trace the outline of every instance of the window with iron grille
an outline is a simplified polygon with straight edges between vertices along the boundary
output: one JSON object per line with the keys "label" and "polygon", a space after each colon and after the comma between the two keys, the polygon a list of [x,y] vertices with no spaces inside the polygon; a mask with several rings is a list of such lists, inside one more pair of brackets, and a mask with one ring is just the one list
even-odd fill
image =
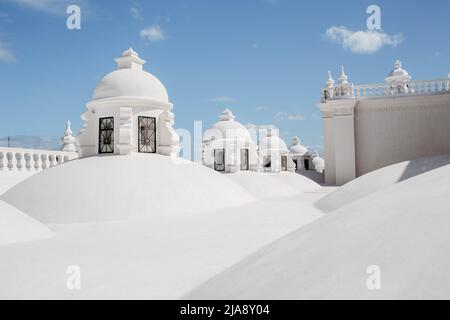
{"label": "window with iron grille", "polygon": [[215,149],[214,152],[214,169],[217,171],[225,171],[225,150],[223,149]]}
{"label": "window with iron grille", "polygon": [[156,118],[152,117],[143,117],[139,116],[138,119],[138,152],[145,153],[156,153]]}
{"label": "window with iron grille", "polygon": [[98,150],[100,154],[113,153],[114,153],[114,118],[112,117],[107,117],[103,118],[100,118],[99,121],[99,150]]}
{"label": "window with iron grille", "polygon": [[242,171],[246,171],[249,170],[249,150],[247,149],[241,149],[241,159],[240,168]]}

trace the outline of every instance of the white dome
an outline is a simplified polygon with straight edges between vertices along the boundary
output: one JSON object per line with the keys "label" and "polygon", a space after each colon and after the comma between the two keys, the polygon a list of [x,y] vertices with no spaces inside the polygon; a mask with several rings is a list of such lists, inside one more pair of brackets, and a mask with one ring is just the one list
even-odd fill
{"label": "white dome", "polygon": [[394,69],[389,73],[387,78],[385,79],[389,82],[390,79],[406,78],[409,79],[411,78],[408,72],[402,68],[402,64],[400,60],[397,60],[394,65]]}
{"label": "white dome", "polygon": [[312,163],[316,166],[324,166],[325,164],[325,160],[319,156],[317,152],[316,152],[314,157],[312,161]]}
{"label": "white dome", "polygon": [[143,70],[131,69],[120,69],[110,73],[104,77],[94,91],[93,100],[116,97],[120,97],[124,96],[148,98],[156,101],[168,103],[169,101],[167,92],[161,81],[151,74]]}
{"label": "white dome", "polygon": [[117,97],[137,97],[151,99],[159,102],[170,103],[166,89],[159,79],[147,72],[143,70],[143,65],[146,62],[140,58],[137,53],[130,48],[124,52],[120,58],[116,59],[118,65],[118,69],[106,75],[96,87],[93,96],[93,100]]}
{"label": "white dome", "polygon": [[221,120],[214,124],[212,127],[205,131],[204,140],[205,141],[220,139],[229,139],[247,141],[251,141],[251,137],[249,132],[247,128],[239,122],[235,121],[235,117],[229,109],[223,111],[220,117]]}
{"label": "white dome", "polygon": [[274,149],[284,151],[289,151],[287,146],[285,142],[277,135],[274,133],[272,129],[268,129],[267,136],[259,141],[259,149],[261,150],[265,150]]}
{"label": "white dome", "polygon": [[308,151],[308,149],[304,146],[301,143],[299,138],[297,137],[295,137],[293,141],[293,144],[289,149],[293,154],[302,156],[306,154]]}

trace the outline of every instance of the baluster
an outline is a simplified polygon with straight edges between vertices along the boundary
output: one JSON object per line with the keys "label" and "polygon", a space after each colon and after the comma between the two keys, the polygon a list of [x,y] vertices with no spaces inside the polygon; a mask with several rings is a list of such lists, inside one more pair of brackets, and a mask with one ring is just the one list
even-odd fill
{"label": "baluster", "polygon": [[2,152],[0,152],[0,171],[3,171],[4,167],[4,153]]}
{"label": "baluster", "polygon": [[38,154],[33,154],[32,158],[33,158],[34,165],[34,169],[37,171],[39,171],[40,167],[40,158]]}
{"label": "baluster", "polygon": [[16,153],[15,156],[16,162],[16,166],[19,171],[21,171],[23,167],[22,160],[22,153]]}
{"label": "baluster", "polygon": [[65,157],[64,155],[64,162],[68,162],[70,159],[69,160],[69,156],[66,155]]}
{"label": "baluster", "polygon": [[7,166],[10,171],[12,171],[14,168],[13,158],[13,153],[9,152],[7,154]]}
{"label": "baluster", "polygon": [[30,171],[32,167],[31,164],[31,155],[29,153],[25,153],[24,157],[25,159],[25,167],[27,171]]}
{"label": "baluster", "polygon": [[53,155],[49,155],[49,157],[50,167],[54,167],[56,165],[55,160],[55,156]]}
{"label": "baluster", "polygon": [[48,168],[47,161],[47,155],[43,154],[42,153],[41,158],[42,163],[41,165],[43,170],[47,169]]}
{"label": "baluster", "polygon": [[57,165],[61,164],[63,161],[62,157],[60,155],[56,155],[56,159]]}

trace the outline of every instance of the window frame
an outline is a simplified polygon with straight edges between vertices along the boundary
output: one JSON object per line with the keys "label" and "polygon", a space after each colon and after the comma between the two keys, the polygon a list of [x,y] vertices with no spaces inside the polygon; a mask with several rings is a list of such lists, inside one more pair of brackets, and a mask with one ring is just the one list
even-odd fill
{"label": "window frame", "polygon": [[[98,153],[101,154],[113,154],[114,152],[114,143],[115,139],[114,138],[115,130],[114,117],[100,117],[99,120],[98,141]],[[101,140],[103,131],[104,132],[109,132],[107,131],[111,131],[111,143],[106,145],[110,145],[110,147],[111,151],[102,151],[102,145]],[[102,129],[102,122],[106,120],[110,120],[112,125],[112,128]]]}

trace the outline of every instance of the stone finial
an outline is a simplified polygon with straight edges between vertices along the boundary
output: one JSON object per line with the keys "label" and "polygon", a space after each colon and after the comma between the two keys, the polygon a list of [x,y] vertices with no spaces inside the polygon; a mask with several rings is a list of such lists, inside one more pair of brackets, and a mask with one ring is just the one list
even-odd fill
{"label": "stone finial", "polygon": [[231,111],[231,110],[227,108],[227,109],[224,110],[221,115],[220,118],[221,121],[232,121],[236,118],[235,117]]}
{"label": "stone finial", "polygon": [[299,138],[300,137],[294,137],[293,140],[293,145],[299,145],[301,142]]}
{"label": "stone finial", "polygon": [[329,87],[333,87],[335,82],[334,81],[333,77],[332,79],[331,71],[328,71],[328,78],[326,83],[326,87],[329,88]]}
{"label": "stone finial", "polygon": [[71,124],[69,120],[68,120],[66,124],[66,129],[64,135],[65,136],[61,139],[62,145],[62,146],[61,150],[67,152],[77,152],[76,145],[75,146],[76,140],[72,135],[73,133],[71,129]]}
{"label": "stone finial", "polygon": [[117,64],[117,69],[131,69],[142,70],[143,66],[146,62],[146,61],[140,58],[137,52],[136,52],[130,47],[129,49],[125,50],[122,54],[122,56],[116,59],[115,60]]}
{"label": "stone finial", "polygon": [[348,78],[346,74],[345,73],[344,67],[342,65],[341,70],[341,74],[339,78],[340,83],[341,85],[344,84],[348,84]]}

